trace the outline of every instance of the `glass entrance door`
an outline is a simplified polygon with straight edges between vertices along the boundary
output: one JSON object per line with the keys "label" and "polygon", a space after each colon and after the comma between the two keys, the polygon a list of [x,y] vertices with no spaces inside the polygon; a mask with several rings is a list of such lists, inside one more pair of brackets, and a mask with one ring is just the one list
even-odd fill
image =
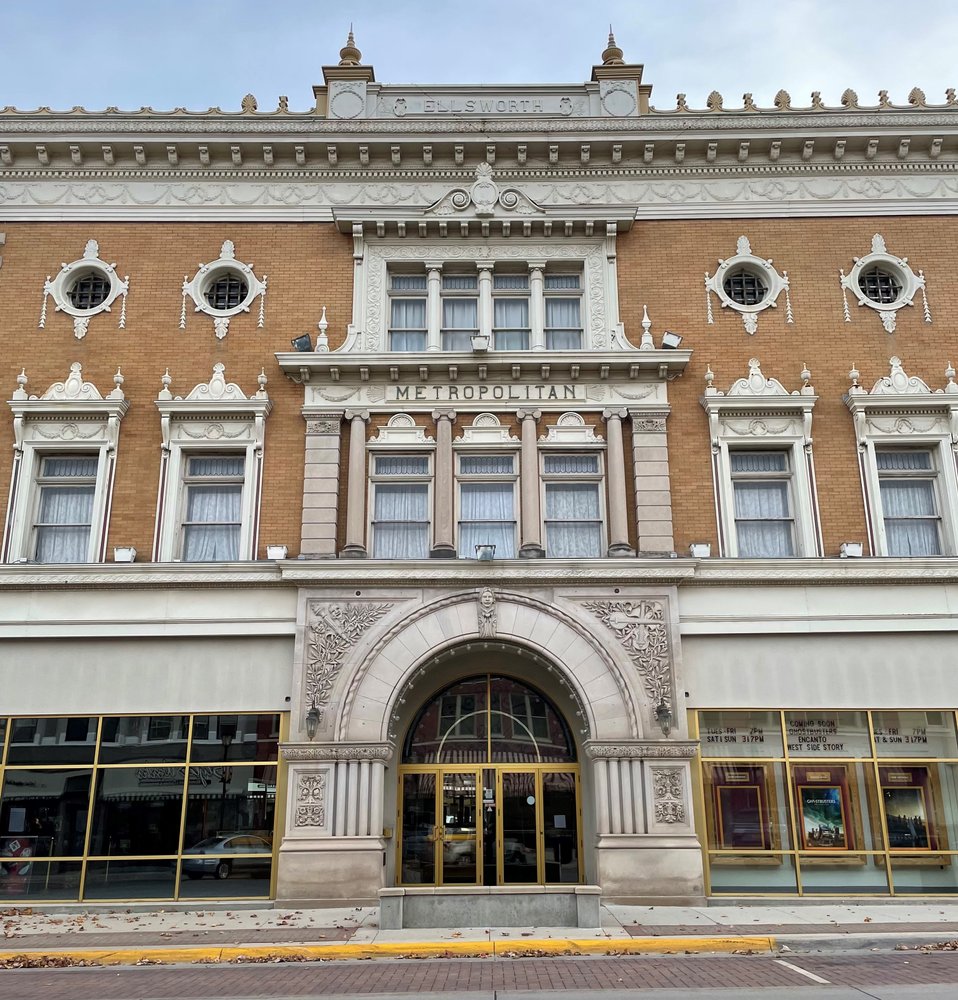
{"label": "glass entrance door", "polygon": [[440,771],[441,785],[439,828],[439,838],[441,845],[441,864],[438,883],[446,885],[475,885],[477,881],[479,852],[479,835],[477,799],[477,772]]}
{"label": "glass entrance door", "polygon": [[400,772],[401,800],[399,839],[399,883],[405,885],[520,885],[576,883],[581,880],[579,831],[578,768],[501,765],[467,770],[455,768],[404,767]]}

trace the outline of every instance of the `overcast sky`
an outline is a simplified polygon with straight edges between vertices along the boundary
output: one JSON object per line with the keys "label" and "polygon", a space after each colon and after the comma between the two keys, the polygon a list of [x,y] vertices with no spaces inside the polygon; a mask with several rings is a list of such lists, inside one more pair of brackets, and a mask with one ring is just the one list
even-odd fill
{"label": "overcast sky", "polygon": [[958,85],[958,4],[947,0],[722,0],[351,0],[89,0],[0,0],[0,106],[102,109],[107,106],[204,109],[213,105],[236,111],[244,94],[253,92],[262,111],[274,108],[279,94],[288,95],[292,111],[312,106],[311,84],[322,81],[321,65],[335,63],[352,19],[364,63],[374,65],[377,81],[388,83],[494,83],[579,82],[587,79],[604,46],[610,20],[627,61],[645,63],[645,81],[654,84],[652,104],[672,108],[677,91],[687,93],[690,106],[703,107],[708,93],[716,88],[734,108],[747,90],[765,107],[780,87],[789,91],[795,104],[807,104],[811,90],[820,90],[826,103],[835,106],[846,86],[856,90],[862,103],[876,103],[878,89],[887,89],[894,103],[904,103],[913,85],[924,89],[930,102],[942,102],[945,88]]}

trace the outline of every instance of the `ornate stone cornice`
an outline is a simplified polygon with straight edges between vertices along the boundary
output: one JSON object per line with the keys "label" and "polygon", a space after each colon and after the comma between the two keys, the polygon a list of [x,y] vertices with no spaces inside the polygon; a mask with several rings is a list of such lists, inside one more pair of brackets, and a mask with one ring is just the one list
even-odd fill
{"label": "ornate stone cornice", "polygon": [[280,747],[283,759],[293,762],[302,761],[341,761],[360,760],[389,762],[393,757],[396,748],[390,743],[362,744],[346,744],[282,743]]}
{"label": "ornate stone cornice", "polygon": [[55,112],[44,109],[24,111],[8,108],[0,109],[0,129],[7,134],[53,133],[59,135],[82,133],[127,134],[131,133],[194,134],[300,135],[343,136],[386,134],[447,134],[487,136],[492,134],[587,132],[631,133],[668,132],[694,134],[696,130],[751,130],[872,129],[884,127],[890,130],[933,127],[955,127],[958,123],[958,104],[924,109],[879,108],[847,109],[780,109],[750,112],[742,109],[723,109],[710,112],[698,112],[654,109],[650,115],[637,118],[528,117],[497,120],[492,118],[327,119],[308,113],[249,115],[178,110],[164,113],[145,108],[140,112]]}
{"label": "ornate stone cornice", "polygon": [[609,743],[587,742],[584,746],[586,754],[591,760],[608,759],[689,759],[695,756],[699,747],[698,741],[661,740],[629,743]]}

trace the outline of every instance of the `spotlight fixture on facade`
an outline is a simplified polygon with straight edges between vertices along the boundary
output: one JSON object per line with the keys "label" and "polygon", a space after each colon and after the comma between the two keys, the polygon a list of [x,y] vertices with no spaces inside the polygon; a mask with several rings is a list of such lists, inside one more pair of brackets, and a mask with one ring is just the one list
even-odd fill
{"label": "spotlight fixture on facade", "polygon": [[114,562],[119,563],[134,563],[137,552],[136,548],[131,546],[116,546],[114,549]]}
{"label": "spotlight fixture on facade", "polygon": [[490,339],[488,335],[484,334],[476,334],[471,337],[471,344],[473,352],[482,353],[487,351],[489,347]]}
{"label": "spotlight fixture on facade", "polygon": [[679,349],[684,338],[680,335],[672,332],[666,331],[663,333],[661,347],[664,349]]}
{"label": "spotlight fixture on facade", "polygon": [[477,544],[475,547],[477,561],[491,561],[495,558],[496,544],[486,543],[488,544]]}
{"label": "spotlight fixture on facade", "polygon": [[310,334],[305,333],[291,340],[291,342],[293,349],[298,352],[311,352],[313,348]]}
{"label": "spotlight fixture on facade", "polygon": [[288,547],[285,545],[266,545],[267,560],[285,560],[288,555]]}
{"label": "spotlight fixture on facade", "polygon": [[663,733],[666,737],[670,734],[672,727],[672,711],[663,696],[655,710],[655,717]]}
{"label": "spotlight fixture on facade", "polygon": [[690,544],[689,549],[690,555],[694,558],[709,558],[711,555],[711,543],[694,542]]}
{"label": "spotlight fixture on facade", "polygon": [[314,699],[310,705],[305,717],[305,722],[306,732],[309,740],[313,741],[317,733],[319,721],[319,713]]}
{"label": "spotlight fixture on facade", "polygon": [[861,558],[863,555],[863,544],[860,542],[842,542],[840,548],[840,558]]}

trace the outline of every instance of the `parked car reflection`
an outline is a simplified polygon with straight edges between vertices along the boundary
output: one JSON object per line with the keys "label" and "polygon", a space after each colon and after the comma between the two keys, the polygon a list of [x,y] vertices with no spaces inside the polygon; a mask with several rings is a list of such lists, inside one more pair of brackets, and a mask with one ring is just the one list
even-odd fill
{"label": "parked car reflection", "polygon": [[251,857],[247,855],[272,855],[272,845],[263,838],[246,834],[233,834],[223,836],[206,838],[189,849],[188,853],[192,855],[208,855],[201,857],[183,857],[182,870],[190,879],[199,879],[206,875],[219,879],[226,879],[232,875],[270,877],[271,857]]}

